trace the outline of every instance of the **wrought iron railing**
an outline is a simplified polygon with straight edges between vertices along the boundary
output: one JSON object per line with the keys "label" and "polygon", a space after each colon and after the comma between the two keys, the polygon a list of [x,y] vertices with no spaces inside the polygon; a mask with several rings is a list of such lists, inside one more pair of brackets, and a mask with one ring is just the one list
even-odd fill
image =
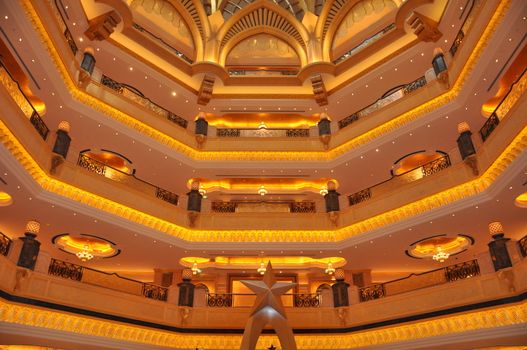
{"label": "wrought iron railing", "polygon": [[171,51],[175,53],[175,55],[184,61],[189,64],[193,64],[193,61],[188,57],[180,51],[175,48],[162,39],[138,24],[133,22],[132,27],[133,28],[158,42],[163,46],[167,48]]}
{"label": "wrought iron railing", "polygon": [[288,207],[290,213],[316,213],[316,202],[307,200],[305,201],[281,201],[279,200],[275,201],[271,200],[267,201],[236,200],[234,201],[213,201],[211,204],[211,211],[217,213],[236,213],[239,205],[253,205],[257,206],[266,205],[280,205]]}
{"label": "wrought iron railing", "polygon": [[319,307],[321,304],[321,295],[319,294],[293,294],[294,306],[297,307]]}
{"label": "wrought iron railing", "polygon": [[92,172],[118,182],[128,184],[136,189],[141,190],[147,194],[151,194],[160,199],[173,205],[177,205],[179,196],[172,192],[135,177],[135,175],[126,173],[118,169],[114,168],[83,153],[80,153],[78,158],[77,165]]}
{"label": "wrought iron railing", "polygon": [[236,211],[236,203],[234,202],[217,201],[213,201],[211,204],[211,210],[212,212],[221,213],[235,213]]}
{"label": "wrought iron railing", "polygon": [[524,94],[527,89],[527,79],[526,68],[522,73],[511,85],[509,89],[480,130],[479,133],[484,143],[500,122],[500,120],[504,118],[510,110],[516,103],[520,97]]}
{"label": "wrought iron railing", "polygon": [[167,301],[168,295],[168,288],[152,284],[143,283],[142,294],[144,296],[147,298],[162,301]]}
{"label": "wrought iron railing", "polygon": [[42,138],[46,140],[49,133],[49,129],[24,92],[19,83],[12,75],[2,61],[0,59],[0,81],[6,88],[13,99],[14,100]]}
{"label": "wrought iron railing", "polygon": [[101,82],[102,85],[107,87],[119,94],[148,109],[154,113],[170,121],[183,128],[187,128],[188,124],[188,121],[174,113],[160,106],[151,100],[134,87],[127,84],[121,83],[114,80],[106,75],[102,75]]}
{"label": "wrought iron railing", "polygon": [[420,166],[397,175],[393,175],[390,179],[386,180],[375,185],[352,194],[348,196],[349,205],[352,206],[371,199],[373,195],[373,189],[395,179],[407,179],[407,181],[414,181],[424,177],[430,176],[439,172],[451,166],[450,156],[444,155]]}
{"label": "wrought iron railing", "polygon": [[298,201],[290,204],[290,212],[293,213],[315,213],[316,211],[316,203],[313,201]]}
{"label": "wrought iron railing", "polygon": [[[255,294],[245,293],[207,293],[206,298],[206,305],[209,307],[226,307],[247,306],[244,304],[252,304],[251,298],[257,297]],[[283,294],[284,299],[290,298],[290,306],[302,308],[315,307],[320,307],[322,302],[321,294],[316,293],[312,294],[294,293]],[[239,300],[243,299],[243,301]]]}
{"label": "wrought iron railing", "polygon": [[[66,279],[69,279],[83,283],[88,283],[132,294],[140,295],[150,299],[161,301],[166,301],[168,296],[168,288],[123,277],[113,273],[109,273],[85,267],[71,263],[55,259],[51,259],[48,271],[49,275],[55,276]],[[108,277],[121,281],[113,286],[105,284]],[[86,275],[97,276],[96,278],[87,278]]]}
{"label": "wrought iron railing", "polygon": [[247,67],[241,68],[234,68],[230,67],[232,68],[228,68],[228,74],[231,76],[267,76],[271,75],[275,76],[279,75],[284,76],[296,76],[298,73],[298,68],[290,68],[280,69],[273,67],[266,67],[262,69],[261,67],[256,67],[253,69],[248,69]]}
{"label": "wrought iron railing", "polygon": [[348,196],[349,204],[350,206],[355,205],[370,199],[372,195],[371,190],[371,188],[366,188],[368,189],[365,189],[355,193]]}
{"label": "wrought iron railing", "polygon": [[338,122],[339,129],[345,128],[353,123],[366,116],[376,111],[381,109],[390,104],[419,89],[423,87],[427,84],[426,78],[423,76],[407,84],[400,86],[395,87],[391,89],[375,102],[360,110],[350,115],[343,119]]}
{"label": "wrought iron railing", "polygon": [[54,0],[53,3],[55,5],[50,7],[55,16],[62,32],[70,49],[75,56],[78,51],[78,47],[69,29],[66,21],[62,12],[65,12],[65,8],[60,0]]}
{"label": "wrought iron railing", "polygon": [[48,274],[51,275],[67,279],[78,281],[82,281],[83,269],[85,269],[81,266],[63,261],[55,259],[51,259],[51,261],[48,270]]}
{"label": "wrought iron railing", "polygon": [[12,244],[12,240],[1,232],[0,233],[0,255],[8,256],[6,255],[8,254],[11,244]]}
{"label": "wrought iron railing", "polygon": [[207,293],[207,298],[206,302],[208,307],[232,307],[233,295],[233,294],[228,293],[224,294],[212,293]]}
{"label": "wrought iron railing", "polygon": [[309,129],[269,129],[265,128],[243,129],[230,128],[226,129],[216,129],[216,137],[277,137],[300,138],[309,137],[310,135]]}
{"label": "wrought iron railing", "polygon": [[369,286],[360,288],[359,291],[359,296],[360,302],[364,302],[367,301],[381,298],[385,297],[385,293],[384,286],[383,284],[377,284]]}
{"label": "wrought iron railing", "polygon": [[483,142],[487,141],[486,140],[494,130],[496,128],[500,121],[498,117],[497,117],[495,113],[492,113],[491,115],[486,121],[482,127],[479,131],[480,136]]}
{"label": "wrought iron railing", "polygon": [[380,31],[376,33],[370,37],[366,39],[358,45],[353,48],[345,53],[335,60],[333,62],[334,64],[338,64],[346,60],[366,47],[370,45],[378,40],[383,36],[389,32],[395,29],[396,27],[395,23],[392,23]]}
{"label": "wrought iron railing", "polygon": [[470,5],[465,6],[461,15],[462,17],[465,12],[467,12],[467,14],[460,29],[457,34],[455,38],[449,51],[452,57],[454,57],[465,36],[468,32],[476,16],[476,11],[473,9],[478,6],[481,0],[472,0]]}
{"label": "wrought iron railing", "polygon": [[[412,274],[405,278],[365,287],[359,289],[359,298],[361,302],[377,299],[406,292],[419,289],[457,281],[459,280],[466,279],[480,275],[480,270],[476,259],[469,261],[418,274]],[[412,279],[413,283],[407,283]]]}
{"label": "wrought iron railing", "polygon": [[523,257],[527,257],[527,236],[524,236],[523,238],[518,241],[518,245],[521,253]]}

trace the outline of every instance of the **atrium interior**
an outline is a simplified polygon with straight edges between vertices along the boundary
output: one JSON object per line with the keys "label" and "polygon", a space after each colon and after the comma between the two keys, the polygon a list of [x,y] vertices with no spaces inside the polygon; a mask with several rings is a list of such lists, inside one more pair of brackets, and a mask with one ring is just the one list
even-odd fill
{"label": "atrium interior", "polygon": [[[244,329],[253,316],[251,307],[260,300],[248,285],[269,276],[294,286],[279,297],[298,349],[489,349],[518,350],[527,347],[527,1],[514,0],[2,0],[0,12],[0,350],[81,349],[246,349]],[[293,350],[272,324],[268,324],[253,349]]]}

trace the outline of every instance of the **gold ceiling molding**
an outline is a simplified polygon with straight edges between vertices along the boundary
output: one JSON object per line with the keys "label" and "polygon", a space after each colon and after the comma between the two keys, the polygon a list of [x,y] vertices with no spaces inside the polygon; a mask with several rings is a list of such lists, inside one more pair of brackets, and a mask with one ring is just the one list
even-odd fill
{"label": "gold ceiling molding", "polygon": [[[0,299],[0,321],[7,323],[37,328],[71,333],[87,336],[95,336],[117,341],[125,341],[169,348],[191,348],[200,347],[206,349],[240,349],[242,335],[210,334],[187,334],[158,330],[94,318],[6,302]],[[306,335],[300,334],[295,336],[298,349],[326,350],[358,348],[367,346],[380,345],[423,339],[434,337],[461,334],[466,332],[486,330],[501,327],[519,325],[527,323],[527,302],[504,306],[478,311],[448,316],[370,330],[351,333],[325,335],[321,334]],[[261,335],[257,345],[258,350],[266,349],[273,344],[278,344],[277,336]]]}
{"label": "gold ceiling molding", "polygon": [[506,0],[502,0],[454,84],[451,90],[387,122],[328,151],[202,151],[185,144],[158,130],[142,122],[99,100],[77,87],[62,59],[34,8],[30,0],[22,0],[23,5],[33,26],[60,73],[67,88],[74,99],[107,116],[172,149],[177,152],[195,160],[206,161],[288,161],[330,161],[367,143],[407,124],[421,117],[454,100],[459,94],[461,89],[489,41],[497,26],[502,20],[511,3]]}

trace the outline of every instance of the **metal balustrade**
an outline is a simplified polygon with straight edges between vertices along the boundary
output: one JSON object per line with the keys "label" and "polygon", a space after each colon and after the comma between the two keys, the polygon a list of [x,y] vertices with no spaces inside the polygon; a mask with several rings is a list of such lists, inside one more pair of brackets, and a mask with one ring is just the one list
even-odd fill
{"label": "metal balustrade", "polygon": [[[251,306],[255,297],[256,299],[256,294],[244,293],[207,293],[206,298],[206,305],[209,307],[242,307]],[[321,294],[315,293],[289,293],[287,294],[283,294],[282,299],[287,304],[291,304],[288,306],[299,308],[311,308],[320,307],[322,303],[322,299]]]}
{"label": "metal balustrade", "polygon": [[252,129],[246,128],[228,128],[224,129],[216,129],[216,136],[225,138],[248,137],[276,137],[299,138],[306,138],[310,136],[310,129],[279,129],[257,128]]}
{"label": "metal balustrade", "polygon": [[503,119],[518,100],[523,95],[527,89],[527,81],[526,68],[522,73],[511,85],[509,89],[479,131],[480,137],[484,143],[499,124],[501,119]]}
{"label": "metal balustrade", "polygon": [[[476,259],[465,262],[417,274],[413,274],[404,278],[379,284],[363,287],[359,289],[359,298],[360,302],[364,302],[389,296],[407,292],[419,289],[466,279],[480,275],[480,269]],[[416,282],[410,284],[410,288],[406,283],[412,279]]]}
{"label": "metal balustrade", "polygon": [[126,173],[122,171],[90,157],[86,154],[80,153],[77,161],[77,165],[89,171],[118,182],[127,184],[136,189],[174,205],[178,205],[179,196],[172,192],[159,187],[136,177],[132,174]]}
{"label": "metal balustrade", "polygon": [[186,129],[188,125],[188,121],[174,113],[160,106],[142,93],[136,88],[130,85],[118,82],[105,75],[102,75],[100,83],[117,93],[138,104],[148,109],[154,113],[164,118],[181,127]]}
{"label": "metal balustrade", "polygon": [[391,89],[382,96],[378,100],[356,112],[343,119],[338,122],[339,129],[342,129],[363,118],[375,112],[417,90],[423,87],[427,84],[427,80],[423,75],[417,79],[407,84],[395,87]]}
{"label": "metal balustrade", "polygon": [[269,205],[269,206],[276,205],[281,205],[287,208],[288,207],[290,213],[316,213],[316,203],[313,201],[290,201],[276,200],[262,201],[240,200],[238,201],[213,201],[211,204],[211,211],[217,213],[237,213],[237,208],[241,205],[252,205],[256,206]]}
{"label": "metal balustrade", "polygon": [[[114,273],[108,273],[67,262],[55,259],[51,259],[47,274],[66,279],[97,285],[104,288],[112,289],[127,293],[140,295],[146,298],[161,301],[167,301],[168,293],[168,288],[148,283],[145,283],[120,276]],[[86,276],[97,276],[90,278]],[[114,281],[114,283],[109,283],[109,281]]]}
{"label": "metal balustrade", "polygon": [[389,179],[367,188],[352,194],[348,196],[349,205],[352,206],[371,199],[373,195],[372,190],[373,189],[393,180],[400,179],[404,179],[409,182],[418,180],[419,178],[430,176],[439,172],[451,166],[450,156],[445,155],[420,166],[407,171],[401,174],[394,175]]}
{"label": "metal balustrade", "polygon": [[49,133],[49,129],[44,121],[22,89],[18,81],[13,76],[1,60],[0,61],[0,81],[4,86],[25,115],[38,133],[45,141]]}
{"label": "metal balustrade", "polygon": [[524,236],[523,238],[518,241],[518,245],[521,253],[523,257],[527,257],[527,236]]}
{"label": "metal balustrade", "polygon": [[6,255],[8,254],[11,244],[12,244],[12,240],[1,232],[0,233],[0,255],[8,256]]}

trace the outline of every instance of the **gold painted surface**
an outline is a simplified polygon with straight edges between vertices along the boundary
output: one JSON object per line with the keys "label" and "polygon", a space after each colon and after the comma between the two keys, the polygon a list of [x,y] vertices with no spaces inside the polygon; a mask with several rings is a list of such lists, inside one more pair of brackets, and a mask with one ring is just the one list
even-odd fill
{"label": "gold painted surface", "polygon": [[113,247],[111,243],[94,237],[84,236],[77,236],[65,235],[58,238],[54,243],[64,250],[73,254],[75,254],[80,251],[87,250],[96,257],[107,257],[112,256],[116,253],[117,249]]}
{"label": "gold painted surface", "polygon": [[[97,336],[112,340],[124,341],[173,348],[193,348],[197,346],[207,349],[240,349],[241,335],[193,334],[185,334],[162,331],[103,320],[21,305],[15,304],[0,300],[0,321],[8,323],[91,336]],[[460,334],[465,332],[489,329],[499,327],[527,324],[527,302],[518,304],[422,321],[349,334],[329,335],[297,335],[295,338],[299,349],[322,350],[331,350],[345,348],[355,348],[421,339],[439,336]],[[273,344],[279,344],[276,336],[261,335],[257,345],[257,350],[265,350]]]}
{"label": "gold painted surface", "polygon": [[469,240],[465,237],[461,236],[455,237],[438,237],[429,239],[418,243],[410,250],[410,254],[416,257],[431,257],[437,253],[439,246],[445,252],[450,254],[454,254],[459,252],[467,248],[470,244]]}
{"label": "gold painted surface", "polygon": [[251,192],[257,194],[258,189],[263,185],[268,192],[280,192],[289,191],[293,192],[302,191],[311,191],[318,193],[323,188],[327,188],[328,181],[332,181],[337,189],[339,185],[338,180],[327,178],[322,178],[309,180],[301,178],[264,178],[260,179],[254,178],[227,178],[216,180],[201,178],[192,178],[187,181],[187,188],[191,189],[192,183],[199,182],[200,188],[205,190],[209,193],[214,191]]}
{"label": "gold painted surface", "polygon": [[5,125],[0,120],[0,140],[7,149],[43,189],[97,209],[105,211],[139,224],[152,228],[160,232],[185,240],[198,242],[333,242],[347,239],[414,216],[465,198],[481,193],[486,190],[507,167],[515,159],[527,148],[527,126],[523,128],[505,150],[479,178],[437,193],[414,202],[336,230],[216,230],[194,230],[186,228],[126,206],[73,186],[51,177],[44,172]]}
{"label": "gold painted surface", "polygon": [[9,94],[15,102],[19,107],[25,116],[29,119],[33,113],[33,109],[30,103],[26,99],[23,93],[19,90],[18,86],[9,76],[4,68],[0,66],[0,83],[5,87]]}
{"label": "gold painted surface", "polygon": [[213,258],[193,257],[184,257],[180,259],[179,263],[183,266],[191,268],[195,261],[200,268],[208,268],[212,267],[226,269],[239,269],[245,267],[258,267],[263,260],[265,262],[270,261],[275,268],[326,268],[330,261],[336,269],[347,264],[346,258],[338,257],[315,258],[303,256],[267,256],[263,257],[255,256],[241,256],[237,257],[233,256],[229,257],[225,256],[217,256]]}
{"label": "gold painted surface", "polygon": [[8,193],[3,191],[0,191],[0,207],[8,206],[12,204],[13,202],[12,196]]}
{"label": "gold painted surface", "polygon": [[527,192],[525,192],[516,197],[515,202],[516,206],[523,208],[527,208]]}
{"label": "gold painted surface", "polygon": [[86,93],[82,90],[78,89],[68,70],[62,60],[38,15],[29,0],[22,0],[23,5],[27,12],[30,21],[39,35],[42,42],[50,55],[73,98],[93,109],[112,118],[137,131],[171,148],[175,151],[196,160],[233,161],[327,161],[332,160],[375,139],[400,128],[413,121],[449,103],[457,98],[463,85],[469,77],[490,38],[503,18],[510,4],[510,1],[503,0],[498,7],[456,81],[451,90],[389,121],[326,152],[319,151],[309,152],[283,151],[279,152],[269,151],[200,151],[155,129],[144,123],[138,121],[132,117]]}
{"label": "gold painted surface", "polygon": [[419,167],[436,159],[443,157],[443,154],[435,153],[431,154],[426,152],[421,152],[423,153],[414,154],[406,157],[398,162],[395,166],[393,171],[394,175],[399,175],[411,170]]}
{"label": "gold painted surface", "polygon": [[263,122],[270,128],[298,128],[316,126],[319,120],[319,114],[314,114],[310,116],[305,116],[300,114],[292,113],[285,114],[279,113],[228,113],[221,115],[210,113],[206,113],[206,119],[210,125],[219,128],[252,128],[256,129]]}
{"label": "gold painted surface", "polygon": [[[192,230],[161,219],[75,187],[48,176],[31,157],[2,121],[0,123],[0,140],[4,146],[18,161],[43,189],[97,209],[105,211],[139,224],[187,241],[208,242],[332,242],[344,240],[414,216],[462,199],[481,193],[487,189],[506,168],[527,146],[527,127],[523,128],[516,137],[483,175],[476,179],[443,191],[390,211],[385,212],[337,230],[211,230]],[[216,159],[211,154],[220,154],[223,159],[234,159],[243,155],[240,160],[268,159],[281,160],[301,160],[326,159],[331,155],[347,152],[359,142],[369,142],[377,128],[327,153],[317,152],[199,152],[172,139],[160,138],[159,141],[170,146],[184,154],[198,155],[202,158],[209,160]],[[463,81],[470,72],[486,44],[494,28],[504,15],[508,2],[503,0],[500,5],[465,67],[453,90],[442,96],[440,100],[448,96],[448,101],[458,94]],[[24,3],[53,57],[58,59],[56,51],[46,35],[40,22],[28,0],[23,0]],[[64,66],[55,61],[74,97],[84,98],[88,95],[76,89]],[[122,121],[132,122],[132,127],[139,126],[156,140],[161,133],[129,118]],[[422,113],[435,108],[441,103],[434,99],[418,108],[423,108]],[[400,126],[401,117],[380,127],[390,129]],[[124,115],[112,107],[112,113],[118,116]],[[303,155],[297,159],[292,154]]]}

